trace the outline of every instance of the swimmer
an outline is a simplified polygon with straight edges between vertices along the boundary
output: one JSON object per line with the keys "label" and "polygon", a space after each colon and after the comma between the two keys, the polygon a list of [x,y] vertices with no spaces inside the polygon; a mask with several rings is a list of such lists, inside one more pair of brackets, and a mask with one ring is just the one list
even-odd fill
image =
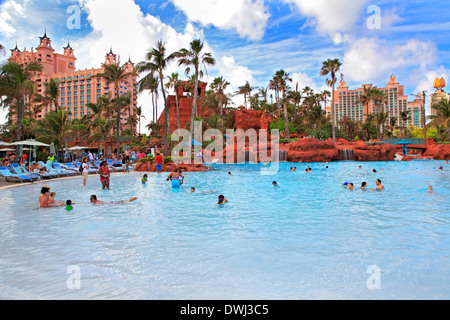
{"label": "swimmer", "polygon": [[[377,170],[375,169],[372,170],[373,173],[377,173]],[[380,173],[384,172],[384,171],[383,169]]]}
{"label": "swimmer", "polygon": [[435,192],[434,191],[433,187],[431,186],[428,187],[428,192],[431,193]]}
{"label": "swimmer", "polygon": [[360,164],[359,169],[362,169],[362,166]]}
{"label": "swimmer", "polygon": [[376,186],[377,184],[376,190],[383,190],[385,189],[383,185],[382,184],[380,179],[377,179],[376,182]]}
{"label": "swimmer", "polygon": [[[218,191],[207,191],[209,192],[202,191],[201,194],[206,194],[215,193]],[[193,187],[191,187],[190,190],[191,193],[196,193],[196,189]]]}
{"label": "swimmer", "polygon": [[230,172],[227,173],[229,174],[227,175],[232,176],[232,173]]}
{"label": "swimmer", "polygon": [[443,170],[443,167],[441,166],[440,165],[439,170]]}
{"label": "swimmer", "polygon": [[90,202],[96,205],[111,204],[122,204],[132,202],[138,200],[138,198],[130,198],[129,200],[123,201],[117,201],[109,202],[109,203],[98,200],[96,195],[91,195],[90,200]]}
{"label": "swimmer", "polygon": [[360,190],[361,189],[362,190],[366,190],[367,184],[366,182],[362,182]]}
{"label": "swimmer", "polygon": [[227,201],[229,200],[225,199],[226,198],[222,195],[221,194],[218,198],[218,205],[224,205],[224,204],[229,202]]}
{"label": "swimmer", "polygon": [[274,187],[274,189],[279,189],[280,187],[277,183],[276,181],[272,181],[274,182],[272,183]]}
{"label": "swimmer", "polygon": [[68,212],[73,211],[73,209],[74,209],[72,205],[72,201],[71,200],[67,200],[66,203],[65,211],[66,210]]}
{"label": "swimmer", "polygon": [[343,184],[343,188],[346,189],[347,189],[349,184],[350,183],[346,182]]}
{"label": "swimmer", "polygon": [[308,170],[309,173],[312,173],[312,169],[310,167]]}
{"label": "swimmer", "polygon": [[146,184],[148,180],[148,175],[146,174],[144,174],[143,178],[141,180],[142,184]]}
{"label": "swimmer", "polygon": [[354,190],[355,189],[353,183],[349,183],[348,185],[348,189],[350,190]]}

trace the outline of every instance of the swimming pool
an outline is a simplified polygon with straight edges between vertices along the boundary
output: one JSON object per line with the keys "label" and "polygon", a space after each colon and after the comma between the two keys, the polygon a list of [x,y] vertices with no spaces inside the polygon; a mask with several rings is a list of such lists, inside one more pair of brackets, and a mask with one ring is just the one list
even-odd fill
{"label": "swimming pool", "polygon": [[[89,177],[87,186],[83,189],[82,178],[47,182],[59,200],[71,199],[75,204],[72,214],[58,208],[35,210],[42,183],[0,191],[2,202],[0,218],[0,298],[15,299],[288,299],[450,299],[449,279],[450,273],[450,165],[437,161],[363,163],[349,162],[301,164],[281,163],[279,172],[274,176],[260,176],[261,165],[217,165],[217,172],[187,173],[183,189],[173,191],[163,175],[149,174],[149,184],[141,185],[141,173],[112,175],[110,191],[102,191],[97,177]],[[343,190],[342,185],[346,180],[358,186],[365,180],[372,189],[378,177],[386,188],[384,192]],[[89,203],[90,194],[96,194],[100,200],[111,201],[139,197],[138,201],[123,205],[94,206]],[[221,208],[216,205],[219,194],[225,195],[230,202]],[[190,194],[189,189],[192,185],[199,191],[218,191],[211,194]],[[427,193],[428,184],[436,188],[434,193]],[[273,189],[272,183],[276,179],[281,189]],[[303,173],[308,164],[313,173]],[[292,166],[297,166],[297,172],[289,171]],[[374,167],[379,173],[371,173]]]}

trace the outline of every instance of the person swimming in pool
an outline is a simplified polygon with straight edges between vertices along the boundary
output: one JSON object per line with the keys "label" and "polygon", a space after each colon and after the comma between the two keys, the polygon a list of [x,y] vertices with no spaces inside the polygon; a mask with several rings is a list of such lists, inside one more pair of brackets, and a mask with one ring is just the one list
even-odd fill
{"label": "person swimming in pool", "polygon": [[172,182],[172,188],[180,188],[184,181],[184,177],[181,170],[179,172],[175,171],[170,174],[166,180],[167,181],[171,180]]}
{"label": "person swimming in pool", "polygon": [[69,212],[74,210],[72,201],[71,200],[67,200],[66,203],[65,211],[66,210],[68,212]]}
{"label": "person swimming in pool", "polygon": [[385,189],[385,188],[382,184],[381,180],[379,179],[376,180],[376,186],[377,184],[376,190],[380,190],[380,191]]}
{"label": "person swimming in pool", "polygon": [[362,182],[360,189],[362,190],[366,190],[367,186],[367,183],[366,182]]}
{"label": "person swimming in pool", "polygon": [[276,183],[278,182],[274,181],[272,183],[274,187],[274,189],[278,189],[281,187]]}
{"label": "person swimming in pool", "polygon": [[434,191],[433,187],[432,186],[428,186],[428,191],[429,193],[433,193]]}
{"label": "person swimming in pool", "polygon": [[227,201],[229,200],[225,199],[224,195],[220,195],[218,198],[218,205],[224,205],[224,204],[229,202]]}
{"label": "person swimming in pool", "polygon": [[148,175],[146,174],[144,174],[143,178],[141,180],[142,184],[146,184],[148,180]]}
{"label": "person swimming in pool", "polygon": [[[202,191],[199,193],[204,194],[216,193],[218,191]],[[190,190],[191,193],[198,193],[195,188],[196,187],[191,187]]]}
{"label": "person swimming in pool", "polygon": [[128,203],[131,202],[138,200],[139,199],[135,197],[133,198],[128,199],[130,200],[121,201],[105,202],[98,200],[96,195],[91,195],[90,200],[90,202],[96,205],[113,204],[115,205]]}

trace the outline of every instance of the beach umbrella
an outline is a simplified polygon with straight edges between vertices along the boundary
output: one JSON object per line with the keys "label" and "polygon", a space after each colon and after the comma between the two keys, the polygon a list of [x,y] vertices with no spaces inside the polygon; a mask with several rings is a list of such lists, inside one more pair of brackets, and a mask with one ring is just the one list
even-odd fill
{"label": "beach umbrella", "polygon": [[405,140],[401,140],[403,141],[399,141],[398,143],[395,144],[399,145],[412,144],[411,142]]}
{"label": "beach umbrella", "polygon": [[14,149],[7,148],[5,149],[0,149],[0,152],[13,152],[16,150]]}
{"label": "beach umbrella", "polygon": [[73,151],[80,150],[88,149],[87,147],[77,146],[67,149]]}
{"label": "beach umbrella", "polygon": [[1,141],[0,142],[0,146],[8,146],[11,144]]}
{"label": "beach umbrella", "polygon": [[43,143],[40,142],[33,139],[29,139],[29,140],[22,141],[11,143],[10,145],[34,146],[38,147],[39,146],[46,147],[50,147],[50,145]]}

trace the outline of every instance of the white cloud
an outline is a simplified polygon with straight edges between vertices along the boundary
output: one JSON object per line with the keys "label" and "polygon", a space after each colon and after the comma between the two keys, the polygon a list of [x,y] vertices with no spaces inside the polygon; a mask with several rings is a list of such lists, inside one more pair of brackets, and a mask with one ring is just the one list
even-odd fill
{"label": "white cloud", "polygon": [[341,70],[347,80],[359,82],[364,81],[375,81],[385,79],[392,73],[424,71],[428,70],[437,61],[437,49],[434,43],[430,42],[423,42],[414,39],[409,41],[404,44],[397,45],[375,38],[361,38],[350,43],[344,55]]}
{"label": "white cloud", "polygon": [[19,20],[25,17],[24,10],[29,0],[22,1],[22,3],[12,0],[8,0],[1,4],[0,9],[0,34],[5,35],[3,36],[9,37],[13,35],[17,30],[13,25]]}
{"label": "white cloud", "polygon": [[242,37],[257,40],[263,37],[268,20],[270,16],[263,0],[211,0],[207,1],[201,0],[172,0],[175,6],[180,10],[184,12],[190,21],[197,22],[204,26],[212,25],[224,30],[234,30]]}
{"label": "white cloud", "polygon": [[369,1],[367,0],[313,0],[283,0],[284,2],[295,5],[301,14],[309,18],[311,20],[307,23],[314,25],[319,33],[335,36],[337,32],[347,32],[352,30],[358,21],[365,12],[365,8]]}

